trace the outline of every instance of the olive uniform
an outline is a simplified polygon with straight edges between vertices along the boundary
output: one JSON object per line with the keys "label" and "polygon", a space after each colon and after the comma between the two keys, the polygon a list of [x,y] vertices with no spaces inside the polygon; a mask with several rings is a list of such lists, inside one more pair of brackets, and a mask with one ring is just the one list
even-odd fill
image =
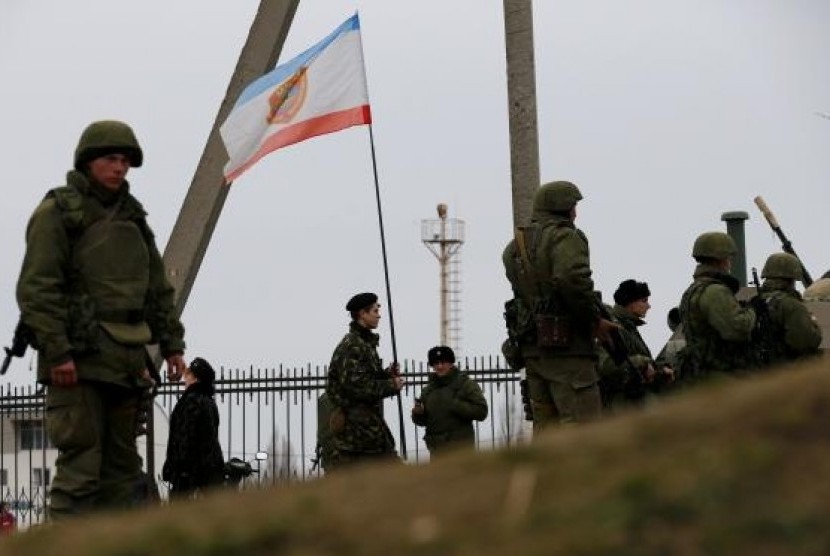
{"label": "olive uniform", "polygon": [[815,319],[804,304],[801,296],[795,289],[795,280],[801,280],[803,275],[800,261],[793,255],[786,253],[775,253],[768,258],[762,271],[762,276],[765,280],[761,289],[761,298],[766,305],[769,318],[768,322],[769,330],[762,334],[768,339],[765,346],[764,362],[770,364],[791,361],[801,357],[817,353],[822,340],[822,332]]}
{"label": "olive uniform", "polygon": [[[82,134],[75,156],[75,169],[68,173],[66,186],[52,190],[34,211],[26,231],[26,251],[17,287],[17,297],[22,321],[32,330],[38,355],[38,381],[47,385],[46,427],[53,444],[59,449],[56,476],[52,484],[50,511],[55,518],[98,507],[127,506],[132,502],[132,492],[140,474],[141,463],[135,441],[138,401],[147,388],[145,345],[158,342],[164,356],[184,351],[183,328],[174,312],[174,291],[165,277],[163,264],[140,203],[131,195],[126,181],[115,192],[89,180],[86,170],[87,162],[112,152],[125,153],[133,166],[141,166],[142,154],[131,128],[120,122],[107,121],[92,123]],[[50,369],[70,361],[75,363],[78,382],[75,386],[50,385]]]}
{"label": "olive uniform", "polygon": [[574,226],[570,213],[582,196],[578,188],[570,182],[558,181],[543,185],[535,194],[532,221],[529,226],[519,229],[503,254],[505,269],[516,299],[520,300],[536,325],[535,336],[530,335],[522,350],[525,357],[529,392],[532,405],[535,431],[558,421],[563,423],[588,420],[598,417],[601,408],[593,330],[599,319],[591,276],[588,241],[583,232]]}
{"label": "olive uniform", "polygon": [[428,383],[422,391],[419,399],[423,407],[423,413],[412,413],[412,420],[416,425],[426,427],[424,440],[431,454],[434,455],[449,448],[461,446],[473,447],[475,440],[473,421],[483,421],[488,415],[488,405],[479,385],[466,374],[462,372],[455,366],[446,375],[440,376],[433,372],[429,374]]}
{"label": "olive uniform", "polygon": [[684,293],[679,307],[686,345],[678,355],[680,366],[680,380],[686,383],[702,379],[713,373],[729,373],[756,367],[758,358],[751,341],[756,319],[755,313],[750,308],[741,306],[735,297],[739,287],[739,281],[715,266],[714,261],[727,259],[738,252],[734,242],[727,234],[720,232],[707,232],[698,237],[693,248],[693,256],[700,261],[694,273],[694,282]]}

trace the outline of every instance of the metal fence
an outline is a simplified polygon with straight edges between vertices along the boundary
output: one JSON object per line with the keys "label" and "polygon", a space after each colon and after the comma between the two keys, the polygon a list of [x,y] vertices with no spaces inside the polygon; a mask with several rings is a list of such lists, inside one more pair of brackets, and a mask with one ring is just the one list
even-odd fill
{"label": "metal fence", "polygon": [[[246,368],[221,368],[216,383],[216,399],[220,412],[220,442],[226,459],[236,457],[250,462],[257,472],[245,481],[245,488],[318,477],[322,472],[314,464],[317,430],[317,401],[325,386],[327,366],[309,364],[302,367]],[[48,486],[54,474],[54,463],[57,453],[49,442],[43,426],[44,397],[42,391],[32,387],[6,387],[0,390],[0,429],[2,498],[17,517],[21,527],[43,522],[48,501]],[[506,368],[498,357],[464,358],[459,364],[482,388],[490,408],[487,420],[475,424],[477,449],[490,449],[522,442],[525,434],[518,373]],[[138,441],[145,458],[145,468],[159,483],[164,497],[167,489],[159,477],[165,454],[170,413],[184,389],[181,384],[162,384],[156,397],[152,432]],[[407,384],[401,394],[407,463],[416,464],[428,461],[429,455],[421,438],[424,430],[415,426],[408,416],[427,379],[428,367],[422,362],[404,361],[401,368]],[[388,398],[385,404],[385,416],[399,448],[401,424],[396,398]],[[256,459],[258,454],[267,454],[266,459]]]}

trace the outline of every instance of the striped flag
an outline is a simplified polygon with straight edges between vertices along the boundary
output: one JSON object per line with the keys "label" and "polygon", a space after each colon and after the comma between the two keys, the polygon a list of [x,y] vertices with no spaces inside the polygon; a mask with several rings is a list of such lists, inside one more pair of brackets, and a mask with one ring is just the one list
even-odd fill
{"label": "striped flag", "polygon": [[233,181],[265,155],[280,148],[320,135],[371,122],[358,14],[355,14],[324,39],[298,56],[251,83],[241,94],[230,114],[220,128],[220,133],[230,159],[224,169],[226,183]]}

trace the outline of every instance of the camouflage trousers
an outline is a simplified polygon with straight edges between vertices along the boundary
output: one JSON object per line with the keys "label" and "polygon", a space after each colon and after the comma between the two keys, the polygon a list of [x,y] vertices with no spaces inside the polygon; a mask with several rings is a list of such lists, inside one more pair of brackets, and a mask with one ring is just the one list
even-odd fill
{"label": "camouflage trousers", "polygon": [[596,369],[596,363],[592,358],[569,357],[553,358],[543,357],[526,357],[526,371],[529,393],[533,410],[533,428],[535,434],[552,424],[561,423],[585,422],[597,419],[601,412],[601,400]]}
{"label": "camouflage trousers", "polygon": [[325,448],[323,459],[323,468],[326,473],[337,472],[345,468],[351,468],[362,464],[369,463],[393,462],[400,463],[401,461],[396,452],[369,453],[338,450],[330,445]]}
{"label": "camouflage trousers", "polygon": [[59,452],[56,464],[56,474],[50,492],[50,517],[57,519],[98,509],[131,507],[136,503],[135,490],[141,475],[141,460],[138,454],[135,437],[138,405],[142,391],[98,382],[81,382],[71,387],[48,386],[46,398],[46,428],[50,439]]}

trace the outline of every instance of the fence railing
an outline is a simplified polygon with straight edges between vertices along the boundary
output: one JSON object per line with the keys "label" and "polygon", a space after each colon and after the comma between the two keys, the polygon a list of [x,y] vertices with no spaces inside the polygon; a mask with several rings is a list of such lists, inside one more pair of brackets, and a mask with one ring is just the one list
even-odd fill
{"label": "fence railing", "polygon": [[[314,464],[317,433],[317,401],[325,387],[327,366],[309,364],[301,367],[247,368],[221,368],[216,382],[217,392],[216,399],[220,412],[220,440],[225,458],[237,457],[250,462],[258,473],[246,479],[246,487],[254,487],[317,477],[322,473]],[[44,396],[42,390],[34,387],[7,387],[0,390],[0,448],[0,480],[2,484],[2,497],[23,527],[43,521],[57,451],[51,446],[44,429]],[[464,358],[459,364],[482,388],[490,409],[487,420],[475,424],[477,449],[490,449],[522,442],[525,434],[518,373],[506,368],[498,357]],[[163,496],[167,493],[159,475],[165,456],[170,413],[183,391],[183,385],[165,383],[159,387],[150,434],[140,439],[140,448],[145,457],[145,468],[160,484]],[[411,408],[427,381],[428,367],[422,362],[404,361],[401,368],[407,382],[402,397],[408,463],[416,464],[428,461],[428,453],[422,439],[423,429],[415,426],[409,418]],[[388,398],[385,407],[385,417],[400,448],[400,425],[396,398]],[[265,460],[256,459],[256,453],[267,453]]]}

